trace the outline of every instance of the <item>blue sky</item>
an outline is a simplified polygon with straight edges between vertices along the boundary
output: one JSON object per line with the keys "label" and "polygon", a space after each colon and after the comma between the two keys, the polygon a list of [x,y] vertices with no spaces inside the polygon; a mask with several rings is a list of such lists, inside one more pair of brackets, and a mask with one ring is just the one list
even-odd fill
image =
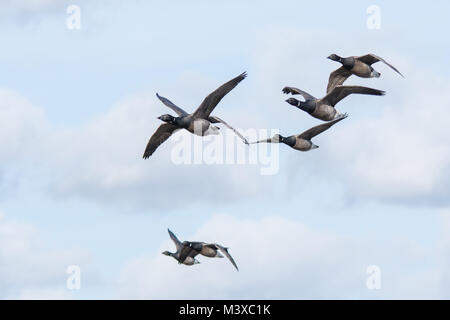
{"label": "blue sky", "polygon": [[[188,4],[177,0],[168,4],[143,1],[41,1],[5,1],[0,6],[0,37],[3,49],[0,54],[0,298],[273,298],[277,299],[328,298],[449,298],[450,196],[450,159],[448,114],[450,81],[446,59],[450,50],[447,40],[449,4],[445,1],[422,4],[359,1],[318,3],[290,1],[253,3],[196,1]],[[351,116],[314,140],[321,148],[303,154],[281,145],[279,173],[263,177],[256,165],[174,165],[171,161],[171,140],[161,146],[150,160],[140,159],[148,139],[160,123],[155,117],[170,112],[154,97],[156,91],[188,110],[194,110],[209,92],[245,70],[249,76],[220,103],[214,113],[241,129],[279,129],[282,134],[297,134],[320,122],[286,104],[280,89],[287,85],[296,86],[316,96],[324,95],[328,76],[339,65],[325,58],[332,52],[346,56],[374,53],[393,63],[405,76],[404,80],[384,65],[376,64],[381,79],[349,79],[348,84],[358,84],[386,90],[385,97],[350,96],[337,106]],[[228,246],[241,270],[237,274],[227,261],[203,258],[195,267],[179,266],[160,252],[174,249],[166,231],[169,226],[182,239],[217,242]],[[81,266],[81,290],[67,290],[65,269],[70,265]],[[68,30],[66,8],[73,3],[81,8],[81,30]],[[367,266],[380,266],[382,287],[379,291],[366,288]],[[381,29],[371,30],[366,27],[368,6],[377,5],[381,11]],[[183,280],[187,285],[177,291],[168,289]]]}

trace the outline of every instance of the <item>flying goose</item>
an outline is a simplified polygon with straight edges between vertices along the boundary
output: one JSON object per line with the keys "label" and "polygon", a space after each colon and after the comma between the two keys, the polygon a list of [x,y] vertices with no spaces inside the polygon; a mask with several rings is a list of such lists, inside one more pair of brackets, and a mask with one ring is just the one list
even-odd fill
{"label": "flying goose", "polygon": [[327,93],[331,91],[335,87],[342,84],[345,80],[353,74],[360,77],[367,78],[376,78],[380,77],[380,73],[373,69],[371,65],[377,62],[381,61],[387,65],[403,77],[403,75],[393,66],[387,62],[383,59],[373,54],[367,54],[363,56],[354,56],[343,58],[335,54],[332,54],[326,58],[335,61],[340,62],[342,66],[330,74],[327,89]]}
{"label": "flying goose", "polygon": [[321,120],[328,121],[340,118],[342,114],[335,109],[335,105],[344,98],[351,94],[383,95],[386,93],[383,91],[361,86],[335,86],[324,98],[318,99],[307,93],[299,89],[292,87],[285,87],[282,91],[286,94],[299,94],[304,97],[305,101],[300,101],[294,98],[290,98],[285,101],[290,104],[308,113],[312,116]]}
{"label": "flying goose", "polygon": [[180,258],[180,252],[182,248],[182,244],[174,234],[168,229],[168,232],[170,236],[176,247],[176,252],[174,253],[167,251],[162,252],[162,254],[173,257],[174,259],[178,261],[179,264],[183,264],[188,265],[190,266],[195,264],[199,264],[200,262],[194,258],[195,257],[189,255],[182,260]]}
{"label": "flying goose", "polygon": [[189,114],[181,108],[177,106],[168,99],[156,94],[163,104],[170,108],[178,115],[177,117],[167,114],[163,115],[157,118],[164,122],[151,137],[146,147],[143,157],[145,159],[149,158],[161,144],[167,140],[177,129],[185,129],[194,134],[204,136],[218,133],[219,128],[211,124],[222,123],[236,134],[248,145],[248,142],[240,133],[223,120],[215,116],[209,116],[224,96],[228,93],[240,82],[247,76],[246,71],[240,75],[229,81],[221,86],[206,97],[194,113]]}
{"label": "flying goose", "polygon": [[303,151],[308,151],[319,147],[310,140],[314,137],[325,131],[338,122],[346,118],[348,114],[343,114],[336,119],[322,124],[311,128],[308,130],[298,135],[294,135],[286,137],[284,137],[279,134],[274,135],[272,138],[267,139],[254,142],[251,142],[251,144],[258,143],[283,143],[287,145],[296,150]]}
{"label": "flying goose", "polygon": [[[228,258],[235,268],[239,271],[239,270],[234,260],[228,251],[228,248],[222,246],[216,243],[194,242],[189,241],[185,241],[181,243],[180,250],[178,258],[179,263],[185,263],[185,261],[192,258],[193,259],[199,254],[204,256],[209,257],[223,258],[223,254]],[[169,230],[171,237],[175,237]]]}

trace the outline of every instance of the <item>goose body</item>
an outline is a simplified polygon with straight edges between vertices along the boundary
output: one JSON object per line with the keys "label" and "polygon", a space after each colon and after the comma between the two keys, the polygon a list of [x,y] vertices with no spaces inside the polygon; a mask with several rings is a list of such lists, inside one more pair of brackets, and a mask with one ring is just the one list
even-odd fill
{"label": "goose body", "polygon": [[157,94],[158,99],[165,105],[174,111],[177,115],[177,117],[167,114],[161,115],[158,119],[164,122],[151,137],[146,147],[143,157],[145,159],[149,158],[161,144],[165,142],[176,130],[183,129],[200,136],[213,135],[219,134],[219,128],[212,123],[221,123],[230,129],[248,145],[248,141],[239,132],[223,120],[215,116],[210,115],[214,109],[224,96],[232,90],[240,82],[247,76],[245,72],[221,86],[206,97],[194,113],[189,114],[181,108],[176,105],[168,99]]}
{"label": "goose body", "polygon": [[215,135],[219,134],[219,129],[218,127],[213,125],[209,120],[203,119],[193,119],[193,120],[189,122],[187,129],[190,132],[196,135],[203,136],[211,135]]}
{"label": "goose body", "polygon": [[[188,266],[191,266],[195,264],[199,264],[200,262],[194,258],[192,257],[186,257],[183,262],[180,262],[179,253],[180,252],[173,253],[166,251],[162,253],[164,254],[172,257],[176,260],[181,264],[181,263]],[[165,253],[166,252],[168,253]]]}
{"label": "goose body", "polygon": [[184,241],[182,244],[182,248],[180,252],[180,260],[182,260],[186,257],[194,257],[199,254],[207,257],[214,258],[222,258],[226,256],[236,269],[239,272],[237,265],[232,257],[229,253],[227,248],[215,243],[196,242]]}
{"label": "goose body", "polygon": [[279,134],[274,135],[273,137],[268,139],[252,142],[249,144],[262,143],[281,143],[285,144],[294,149],[300,151],[310,151],[319,147],[310,140],[315,136],[327,130],[336,123],[346,118],[347,116],[345,113],[336,119],[311,128],[303,133],[297,135],[293,135],[286,137],[284,137]]}
{"label": "goose body", "polygon": [[316,118],[319,119],[326,121],[330,121],[335,119],[338,118],[341,114],[332,106],[325,104],[321,103],[323,104],[318,104],[314,110],[310,115]]}
{"label": "goose body", "polygon": [[343,84],[347,78],[353,75],[363,78],[378,78],[381,74],[372,67],[372,63],[373,64],[380,61],[386,64],[392,69],[403,77],[403,76],[396,68],[380,57],[373,54],[368,54],[361,56],[353,56],[344,58],[339,56],[335,54],[332,54],[326,58],[341,63],[343,66],[334,71],[330,75],[329,80],[327,88],[327,93],[331,91],[335,87]]}
{"label": "goose body", "polygon": [[182,244],[185,249],[186,247],[188,251],[191,250],[195,251],[198,254],[208,257],[212,257],[223,258],[223,257],[224,256],[219,253],[219,247],[215,244],[210,244],[203,242],[194,242],[184,241]]}
{"label": "goose body", "polygon": [[177,260],[181,264],[191,265],[200,263],[194,258],[199,254],[206,257],[215,258],[222,258],[226,256],[237,270],[239,270],[233,258],[229,253],[227,248],[215,243],[196,242],[186,241],[180,242],[176,236],[169,230],[168,231],[171,238],[174,242],[176,246],[177,250],[174,254],[167,251],[162,253],[166,255],[171,256]]}
{"label": "goose body", "polygon": [[170,256],[176,260],[177,260],[179,264],[182,264],[190,266],[201,263],[197,260],[196,260],[194,256],[190,255],[188,255],[181,260],[180,257],[181,252],[182,248],[182,244],[174,234],[168,229],[168,232],[170,236],[176,247],[176,252],[172,253],[173,252],[165,251],[161,253],[167,256]]}
{"label": "goose body", "polygon": [[292,87],[286,87],[282,90],[285,94],[289,94],[295,95],[299,94],[304,97],[305,101],[300,101],[294,98],[290,98],[285,101],[290,104],[308,113],[315,118],[325,121],[330,121],[338,119],[343,116],[335,109],[335,105],[344,98],[351,94],[383,95],[384,95],[384,91],[360,86],[337,86],[330,91],[325,97],[318,99],[302,90]]}

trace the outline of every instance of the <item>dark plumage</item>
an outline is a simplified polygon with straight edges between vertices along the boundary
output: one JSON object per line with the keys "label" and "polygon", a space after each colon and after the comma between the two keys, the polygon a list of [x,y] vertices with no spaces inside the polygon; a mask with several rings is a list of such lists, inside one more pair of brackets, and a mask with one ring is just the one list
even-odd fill
{"label": "dark plumage", "polygon": [[347,78],[353,74],[363,78],[367,78],[380,77],[380,73],[373,69],[371,65],[377,62],[381,61],[387,65],[403,77],[403,75],[393,66],[387,62],[383,59],[373,54],[369,54],[362,56],[354,56],[343,58],[335,54],[328,56],[327,58],[334,61],[340,62],[343,66],[341,67],[331,73],[329,79],[327,87],[327,93],[331,91],[335,87],[343,84]]}
{"label": "dark plumage", "polygon": [[167,123],[160,126],[150,139],[145,150],[143,157],[145,159],[149,158],[160,145],[165,141],[178,129],[185,129],[194,134],[202,136],[213,134],[218,134],[219,128],[211,124],[214,123],[221,123],[232,130],[248,145],[248,141],[240,133],[223,120],[217,117],[210,115],[214,109],[224,96],[232,90],[240,82],[247,76],[245,72],[229,81],[221,86],[206,97],[194,113],[189,114],[181,108],[177,106],[168,99],[156,94],[159,99],[168,107],[176,113],[177,117],[169,115],[163,115],[157,118]]}
{"label": "dark plumage", "polygon": [[300,101],[294,98],[290,98],[285,101],[290,104],[308,113],[314,117],[326,121],[337,119],[343,115],[335,110],[335,105],[344,98],[351,94],[383,95],[386,93],[384,91],[361,86],[337,86],[324,97],[320,99],[318,99],[311,95],[299,89],[292,87],[285,87],[282,91],[286,94],[292,93],[292,95],[300,94],[304,97],[305,101]]}
{"label": "dark plumage", "polygon": [[191,266],[189,265],[199,264],[200,262],[194,258],[195,257],[189,255],[189,254],[183,257],[183,260],[180,259],[180,253],[182,249],[182,244],[174,234],[168,229],[168,232],[170,236],[176,247],[176,252],[174,253],[167,251],[162,252],[162,254],[173,257],[176,260],[180,263]]}
{"label": "dark plumage", "polygon": [[212,257],[223,258],[219,251],[223,253],[230,261],[237,270],[239,270],[234,260],[229,253],[227,248],[215,243],[196,242],[192,242],[188,241],[180,242],[174,234],[169,230],[168,231],[171,238],[174,242],[177,248],[177,252],[173,254],[168,252],[163,254],[169,255],[173,257],[180,263],[191,265],[194,264],[195,258],[198,254],[208,257]]}
{"label": "dark plumage", "polygon": [[283,143],[287,145],[296,150],[303,151],[308,151],[319,147],[313,143],[311,139],[321,133],[327,130],[336,123],[346,118],[348,116],[345,114],[336,119],[322,124],[311,128],[304,132],[298,135],[294,135],[286,137],[284,137],[278,134],[271,138],[250,143]]}

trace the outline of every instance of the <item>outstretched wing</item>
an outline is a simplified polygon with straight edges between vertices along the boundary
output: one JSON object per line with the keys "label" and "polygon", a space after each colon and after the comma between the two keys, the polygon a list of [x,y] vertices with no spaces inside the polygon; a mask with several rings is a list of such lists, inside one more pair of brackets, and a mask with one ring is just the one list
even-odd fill
{"label": "outstretched wing", "polygon": [[206,97],[201,104],[194,113],[194,117],[202,118],[207,119],[211,113],[224,96],[237,86],[237,84],[243,80],[247,76],[246,71],[240,75],[229,81],[221,86]]}
{"label": "outstretched wing", "polygon": [[348,77],[349,77],[353,74],[351,72],[342,66],[334,71],[330,74],[326,92],[328,93],[337,86],[342,85]]}
{"label": "outstretched wing", "polygon": [[180,248],[182,244],[181,243],[177,237],[176,237],[174,233],[169,230],[171,229],[168,229],[168,234],[169,232],[170,237],[174,243],[176,247],[177,252]]}
{"label": "outstretched wing", "polygon": [[156,95],[161,102],[165,105],[171,109],[175,112],[176,112],[178,116],[184,116],[188,115],[188,113],[179,107],[177,106],[168,99],[159,95],[157,92]]}
{"label": "outstretched wing", "polygon": [[346,118],[347,116],[346,114],[341,117],[336,119],[311,128],[297,136],[298,137],[302,139],[309,140],[328,129],[336,123]]}
{"label": "outstretched wing", "polygon": [[210,116],[208,120],[212,123],[220,123],[224,124],[227,128],[231,129],[238,137],[242,139],[244,143],[248,145],[249,143],[247,139],[238,131],[232,127],[223,120],[215,116]]}
{"label": "outstretched wing", "polygon": [[331,106],[335,106],[338,102],[346,97],[351,94],[355,94],[378,95],[384,95],[385,93],[384,91],[376,89],[360,86],[337,86],[323,98],[320,100],[324,103]]}
{"label": "outstretched wing", "polygon": [[395,67],[380,57],[377,56],[373,54],[368,54],[366,55],[357,57],[357,59],[369,65],[373,65],[372,64],[380,61],[386,64],[400,75],[403,77],[404,77]]}
{"label": "outstretched wing", "polygon": [[174,125],[167,123],[163,123],[165,124],[160,125],[156,132],[152,135],[146,147],[143,157],[145,159],[149,158],[159,146],[169,138],[178,127]]}
{"label": "outstretched wing", "polygon": [[282,89],[283,93],[287,94],[291,93],[292,95],[299,94],[303,96],[305,100],[316,100],[316,98],[306,92],[294,87],[285,87]]}
{"label": "outstretched wing", "polygon": [[228,249],[217,244],[215,244],[220,251],[228,258],[235,268],[239,271],[239,270],[234,260],[230,254],[229,255]]}

